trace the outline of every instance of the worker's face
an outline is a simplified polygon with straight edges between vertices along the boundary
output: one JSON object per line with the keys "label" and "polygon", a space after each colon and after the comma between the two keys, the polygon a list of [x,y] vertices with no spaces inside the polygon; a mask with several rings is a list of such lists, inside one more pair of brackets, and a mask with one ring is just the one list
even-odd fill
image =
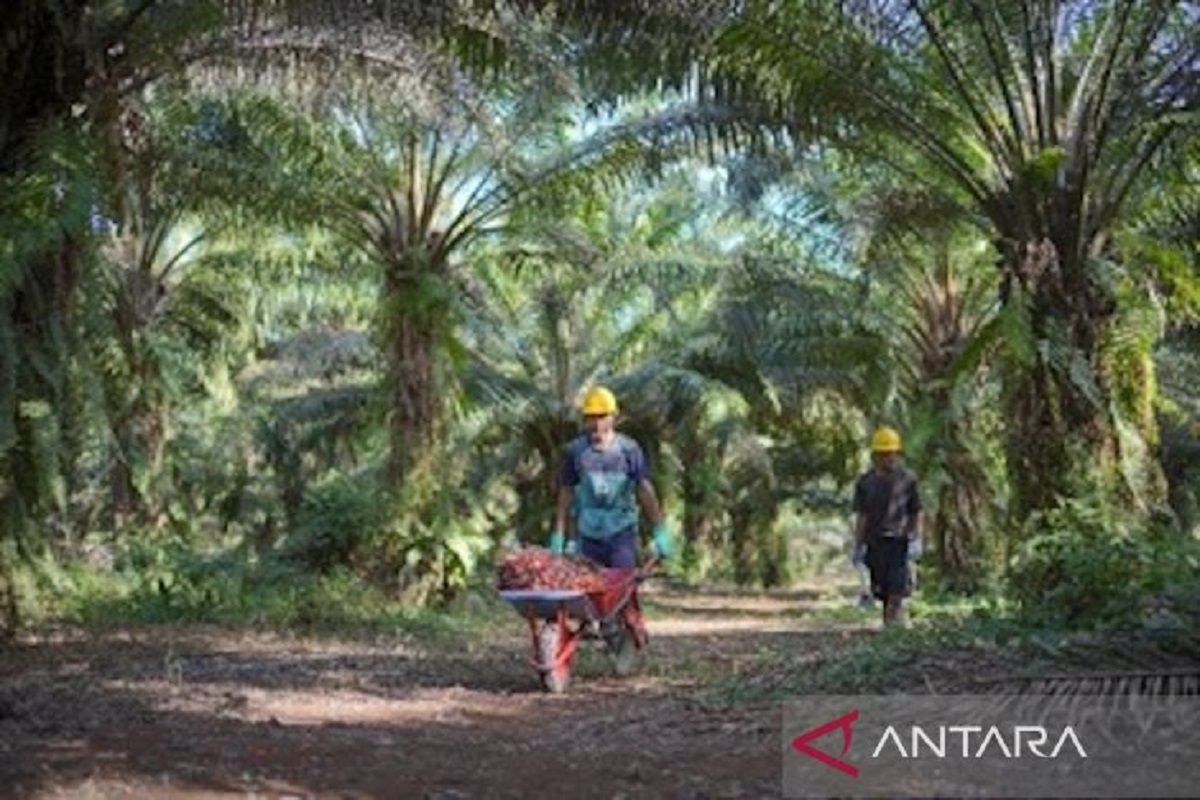
{"label": "worker's face", "polygon": [[883,453],[877,452],[873,454],[873,459],[876,467],[886,472],[889,472],[895,469],[899,462],[900,454],[893,452],[885,452]]}
{"label": "worker's face", "polygon": [[610,414],[606,415],[585,415],[584,420],[585,428],[588,432],[589,438],[594,444],[605,440],[614,428],[614,416]]}

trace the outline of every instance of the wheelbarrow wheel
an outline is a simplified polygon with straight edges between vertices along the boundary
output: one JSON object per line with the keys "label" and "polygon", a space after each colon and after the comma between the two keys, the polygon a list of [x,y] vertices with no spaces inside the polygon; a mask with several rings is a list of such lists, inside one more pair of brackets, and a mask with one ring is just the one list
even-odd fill
{"label": "wheelbarrow wheel", "polygon": [[538,647],[539,663],[545,667],[539,671],[542,684],[546,691],[555,694],[559,694],[566,691],[570,683],[570,660],[565,661],[558,666],[560,649],[560,633],[557,623],[547,623],[542,626],[538,636]]}

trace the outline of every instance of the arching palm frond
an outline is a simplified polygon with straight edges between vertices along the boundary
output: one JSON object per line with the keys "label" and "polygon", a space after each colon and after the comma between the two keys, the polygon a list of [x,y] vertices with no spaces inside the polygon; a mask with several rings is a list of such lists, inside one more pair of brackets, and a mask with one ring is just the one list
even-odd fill
{"label": "arching palm frond", "polygon": [[1188,3],[1065,2],[1051,5],[913,1],[881,9],[874,3],[752,3],[745,15],[724,30],[716,45],[725,66],[755,86],[753,96],[779,108],[797,130],[890,170],[981,225],[998,253],[1004,299],[1029,304],[1029,320],[1040,347],[1036,369],[1010,371],[1005,382],[1009,414],[1010,474],[1018,517],[1054,504],[1058,496],[1070,493],[1071,465],[1042,446],[1042,420],[1057,419],[1055,437],[1087,439],[1089,448],[1118,449],[1117,430],[1122,423],[1110,413],[1100,349],[1120,304],[1103,267],[1122,215],[1163,161],[1178,163],[1200,124],[1195,15]]}
{"label": "arching palm frond", "polygon": [[[671,363],[670,352],[682,332],[671,325],[685,305],[711,292],[719,261],[701,218],[700,203],[692,203],[694,212],[681,210],[674,189],[662,188],[631,202],[595,203],[593,198],[577,200],[578,213],[552,223],[534,224],[515,243],[480,254],[493,264],[478,271],[481,289],[469,308],[466,341],[474,358],[463,380],[466,393],[488,409],[485,440],[489,449],[501,440],[517,444],[507,451],[524,477],[527,532],[542,534],[562,446],[579,430],[577,403],[586,387],[602,381],[620,396],[623,430],[641,440],[656,464],[662,442],[678,433],[701,400],[708,379]],[[697,224],[679,224],[680,213]],[[521,268],[506,266],[515,259]]]}

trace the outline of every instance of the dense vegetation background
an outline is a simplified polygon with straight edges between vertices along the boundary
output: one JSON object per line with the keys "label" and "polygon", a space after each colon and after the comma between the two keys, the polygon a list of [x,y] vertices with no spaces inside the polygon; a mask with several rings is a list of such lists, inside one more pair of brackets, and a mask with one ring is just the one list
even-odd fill
{"label": "dense vegetation background", "polygon": [[930,557],[920,567],[930,596],[953,593],[1035,624],[1191,625],[1200,611],[1200,228],[1196,7],[1184,2],[661,2],[16,0],[5,14],[0,119],[0,625],[7,634],[48,619],[197,619],[288,625],[371,619],[450,602],[489,578],[497,550],[546,537],[558,452],[577,427],[577,398],[594,381],[613,386],[623,406],[622,429],[644,443],[681,544],[676,578],[776,587],[845,554],[849,489],[876,423],[900,427],[929,512]]}

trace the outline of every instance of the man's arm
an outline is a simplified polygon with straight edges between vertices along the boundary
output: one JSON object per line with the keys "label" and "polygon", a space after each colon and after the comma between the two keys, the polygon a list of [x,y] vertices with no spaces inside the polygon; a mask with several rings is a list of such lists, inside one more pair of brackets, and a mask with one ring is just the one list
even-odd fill
{"label": "man's arm", "polygon": [[550,539],[550,549],[555,552],[571,551],[567,546],[566,538],[567,524],[573,500],[573,487],[580,480],[573,455],[569,446],[559,470],[554,523],[554,527]]}
{"label": "man's arm", "polygon": [[559,489],[557,497],[555,520],[555,530],[561,532],[565,532],[568,517],[573,498],[573,487],[569,485],[562,485]]}
{"label": "man's arm", "polygon": [[653,525],[658,525],[663,519],[662,510],[651,481],[644,479],[637,485],[637,497],[648,520]]}
{"label": "man's arm", "polygon": [[907,536],[910,540],[920,538],[923,528],[923,509],[917,483],[913,478],[909,491],[909,495],[906,508],[908,525]]}
{"label": "man's arm", "polygon": [[923,529],[923,511],[918,510],[916,513],[909,516],[909,529],[907,534],[909,539],[917,539],[921,537]]}
{"label": "man's arm", "polygon": [[867,532],[866,495],[862,477],[855,483],[852,504],[855,515],[854,535],[856,547],[866,544]]}
{"label": "man's arm", "polygon": [[633,442],[625,452],[628,460],[627,464],[628,468],[627,474],[630,480],[634,483],[636,495],[643,511],[651,525],[657,525],[663,521],[661,507],[650,479],[649,467],[643,449]]}
{"label": "man's arm", "polygon": [[658,558],[665,559],[670,557],[674,550],[670,533],[661,507],[652,484],[648,478],[643,478],[637,485],[637,496],[647,519],[653,524],[653,551]]}

